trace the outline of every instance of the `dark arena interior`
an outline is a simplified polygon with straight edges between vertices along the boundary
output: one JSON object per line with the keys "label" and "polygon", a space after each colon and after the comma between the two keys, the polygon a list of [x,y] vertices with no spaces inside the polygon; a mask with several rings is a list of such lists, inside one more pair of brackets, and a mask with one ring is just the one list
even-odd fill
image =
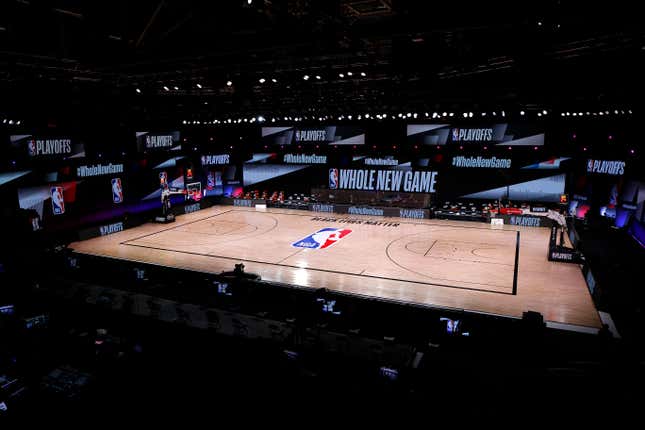
{"label": "dark arena interior", "polygon": [[515,426],[564,416],[576,423],[606,419],[611,427],[641,419],[645,356],[645,200],[644,125],[645,29],[637,3],[554,0],[485,2],[400,0],[49,0],[2,0],[0,14],[0,428],[13,428],[37,416],[60,424],[79,419],[181,417],[206,419],[216,426],[222,418],[258,419],[268,424],[343,424],[347,417],[462,421],[466,418],[512,419]]}

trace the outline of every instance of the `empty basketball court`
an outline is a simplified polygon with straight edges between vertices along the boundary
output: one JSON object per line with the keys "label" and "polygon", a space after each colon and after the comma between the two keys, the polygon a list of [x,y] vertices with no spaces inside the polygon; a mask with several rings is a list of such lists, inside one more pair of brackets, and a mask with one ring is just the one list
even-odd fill
{"label": "empty basketball court", "polygon": [[[517,317],[530,310],[540,312],[550,322],[599,328],[601,324],[579,267],[569,264],[548,262],[547,254],[550,229],[508,226],[501,228],[478,223],[435,220],[419,220],[319,213],[280,209],[257,210],[228,206],[218,206],[178,217],[177,223],[170,225],[148,224],[111,235],[70,244],[75,252],[214,273],[231,270],[236,263],[244,261],[246,271],[261,274],[263,280],[311,288],[325,288],[353,294],[418,304]],[[294,245],[324,228],[343,229],[345,235],[326,248],[311,249]]]}

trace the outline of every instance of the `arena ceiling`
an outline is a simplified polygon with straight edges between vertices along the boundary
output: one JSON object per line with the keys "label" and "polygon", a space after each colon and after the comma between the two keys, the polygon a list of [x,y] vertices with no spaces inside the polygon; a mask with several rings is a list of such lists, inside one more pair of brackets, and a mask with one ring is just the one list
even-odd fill
{"label": "arena ceiling", "polygon": [[637,105],[642,98],[643,57],[645,53],[645,31],[635,6],[627,2],[539,1],[509,1],[489,2],[397,0],[138,0],[4,0],[0,5],[0,110],[26,116],[50,116],[54,107],[59,115],[103,114],[177,119],[230,114],[270,114],[318,112],[433,110],[452,106],[480,109],[514,106],[532,107]]}

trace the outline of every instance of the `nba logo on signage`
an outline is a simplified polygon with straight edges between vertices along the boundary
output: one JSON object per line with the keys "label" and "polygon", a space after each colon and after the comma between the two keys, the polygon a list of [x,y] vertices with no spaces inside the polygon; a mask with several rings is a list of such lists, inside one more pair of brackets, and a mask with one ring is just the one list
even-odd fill
{"label": "nba logo on signage", "polygon": [[337,168],[333,168],[329,170],[329,189],[337,189],[338,187],[338,183],[339,177]]}
{"label": "nba logo on signage", "polygon": [[28,151],[30,156],[36,156],[37,154],[36,143],[34,139],[28,141]]}
{"label": "nba logo on signage", "polygon": [[122,203],[123,201],[123,195],[122,186],[120,178],[113,178],[112,180],[111,178],[112,190],[113,202],[116,203]]}
{"label": "nba logo on signage", "polygon": [[54,215],[59,215],[65,213],[65,206],[63,192],[63,187],[57,186],[55,187],[51,187],[52,208]]}
{"label": "nba logo on signage", "polygon": [[211,171],[209,171],[207,175],[207,188],[208,190],[212,190],[215,186],[215,176],[213,172]]}
{"label": "nba logo on signage", "polygon": [[458,128],[454,128],[452,131],[452,140],[454,141],[458,141],[459,139],[459,130]]}

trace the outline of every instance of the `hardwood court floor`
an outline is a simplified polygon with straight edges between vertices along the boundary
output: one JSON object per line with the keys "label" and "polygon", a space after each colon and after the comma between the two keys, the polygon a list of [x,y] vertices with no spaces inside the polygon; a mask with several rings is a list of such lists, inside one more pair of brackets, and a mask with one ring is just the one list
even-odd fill
{"label": "hardwood court floor", "polygon": [[[234,264],[243,261],[247,272],[259,273],[264,280],[315,288],[325,288],[355,294],[429,305],[519,317],[527,310],[539,311],[547,321],[598,328],[601,324],[579,267],[571,264],[548,262],[547,254],[550,229],[509,226],[496,228],[480,223],[436,220],[420,220],[317,213],[273,208],[263,212],[250,208],[217,206],[180,217],[172,224],[148,224],[111,235],[74,243],[69,246],[79,253],[124,259],[214,273],[233,269]],[[350,229],[350,233],[326,249],[297,248],[292,245],[321,229],[328,227]],[[519,230],[519,263],[517,269],[517,294],[513,296],[517,232]],[[347,219],[361,223],[346,223]]]}

